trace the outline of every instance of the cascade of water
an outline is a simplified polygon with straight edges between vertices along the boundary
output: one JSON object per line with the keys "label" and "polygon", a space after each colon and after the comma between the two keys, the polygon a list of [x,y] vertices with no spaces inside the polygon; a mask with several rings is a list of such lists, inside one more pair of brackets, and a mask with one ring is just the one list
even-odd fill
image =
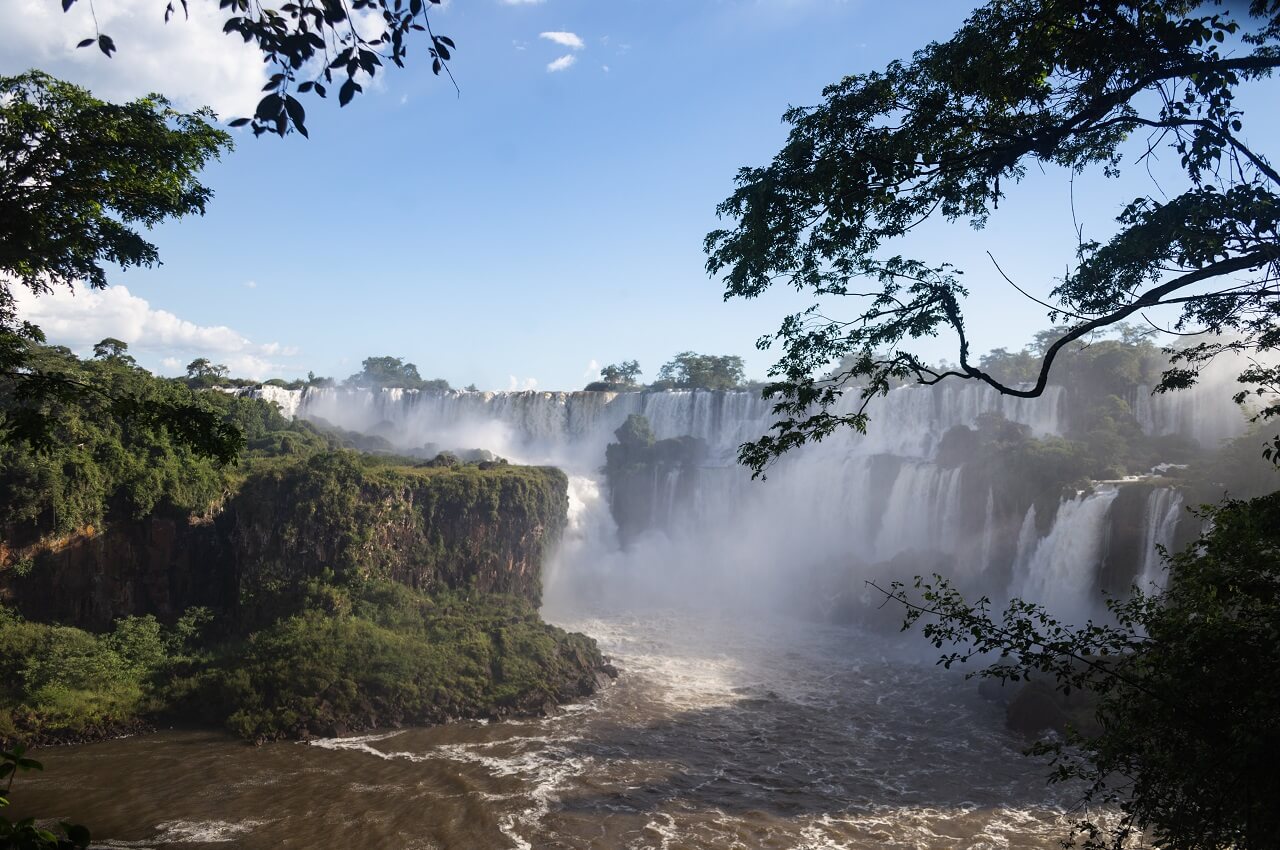
{"label": "cascade of water", "polygon": [[1015,566],[1011,595],[1031,600],[1045,600],[1051,603],[1055,611],[1067,617],[1082,620],[1097,606],[1093,598],[1094,572],[1087,567],[1099,564],[1104,544],[1107,515],[1119,491],[1113,487],[1102,487],[1095,491],[1062,500],[1049,533],[1038,542],[1025,560],[1020,559]]}
{"label": "cascade of water", "polygon": [[1144,531],[1143,542],[1144,562],[1137,581],[1139,587],[1148,591],[1159,584],[1165,570],[1165,565],[1158,548],[1172,546],[1176,528],[1182,512],[1183,498],[1181,493],[1173,488],[1163,487],[1153,489],[1148,498],[1143,527]]}
{"label": "cascade of water", "polygon": [[[733,561],[735,570],[842,565],[849,570],[911,553],[942,553],[963,576],[1004,575],[1012,565],[1016,591],[1080,601],[1098,566],[1113,488],[1063,502],[1048,536],[1037,536],[1035,508],[1027,505],[1014,550],[1005,497],[984,483],[985,494],[968,492],[961,469],[941,467],[933,460],[942,437],[955,426],[974,426],[984,414],[998,414],[1027,426],[1037,436],[1063,435],[1069,407],[1064,389],[1052,387],[1039,399],[1011,398],[975,382],[959,382],[932,388],[902,387],[871,401],[869,434],[860,435],[847,428],[787,456],[770,469],[768,484],[757,482],[735,461],[739,445],[769,432],[772,403],[751,392],[674,391],[650,393],[549,392],[454,392],[262,387],[249,393],[276,402],[284,413],[384,437],[401,450],[486,449],[517,462],[555,464],[571,474],[571,504],[590,505],[589,516],[609,512],[600,479],[605,447],[629,413],[645,414],[658,440],[689,435],[705,441],[709,453],[700,468],[656,474],[651,486],[655,538],[642,543],[647,554],[686,575],[718,560]],[[1239,417],[1209,396],[1139,396],[1134,409],[1148,433],[1180,432],[1204,441],[1229,432]],[[1166,490],[1148,507],[1148,552],[1169,539],[1177,513],[1176,494]],[[630,557],[618,549],[612,523],[596,520],[589,545],[603,547],[593,556],[598,563],[620,563]],[[862,402],[854,391],[840,399],[837,410],[850,413]],[[1159,562],[1149,558],[1142,575],[1155,575]]]}
{"label": "cascade of water", "polygon": [[1037,534],[1036,517],[1036,509],[1033,503],[1028,508],[1020,527],[1014,565],[1027,564],[1039,539]]}

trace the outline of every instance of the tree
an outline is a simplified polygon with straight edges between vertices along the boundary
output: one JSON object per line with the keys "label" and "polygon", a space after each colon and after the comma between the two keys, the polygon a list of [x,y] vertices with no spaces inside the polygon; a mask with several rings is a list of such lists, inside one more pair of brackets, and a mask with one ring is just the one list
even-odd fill
{"label": "tree", "polygon": [[415,364],[405,362],[401,357],[383,356],[366,358],[362,363],[362,371],[353,375],[348,379],[348,383],[354,386],[379,389],[386,388],[422,389],[440,391],[446,391],[450,389],[449,381],[442,379],[423,380]]}
{"label": "tree", "polygon": [[643,373],[636,359],[616,364],[608,365],[601,369],[600,374],[601,380],[606,383],[626,387],[633,387],[637,385],[637,379]]}
{"label": "tree", "polygon": [[[785,117],[792,127],[787,143],[768,166],[740,170],[736,190],[717,210],[733,224],[706,236],[708,273],[723,276],[727,297],[755,298],[780,280],[827,303],[789,316],[759,345],[783,347],[764,394],[775,399],[773,433],[742,447],[740,458],[758,474],[784,451],[847,426],[865,430],[867,403],[898,379],[933,385],[945,380],[977,380],[1011,396],[1034,397],[1043,393],[1056,357],[1072,342],[1163,304],[1179,308],[1175,332],[1207,332],[1209,340],[1177,352],[1158,389],[1187,387],[1207,361],[1223,351],[1264,352],[1280,348],[1280,173],[1244,139],[1244,115],[1234,102],[1242,83],[1268,78],[1280,62],[1280,4],[1269,0],[1234,5],[1208,0],[1002,0],[979,7],[949,41],[928,45],[908,60],[831,84],[819,106],[792,108]],[[1066,329],[1045,349],[1030,387],[1005,383],[972,362],[962,304],[967,293],[957,268],[897,253],[905,235],[932,216],[984,226],[1009,187],[1040,166],[1118,175],[1131,138],[1140,133],[1135,164],[1170,149],[1180,167],[1182,186],[1167,183],[1124,206],[1106,242],[1079,240],[1077,260],[1043,303]],[[913,350],[913,341],[942,333],[955,336],[959,365],[934,369]],[[835,408],[845,386],[858,385],[863,404],[846,413]],[[1280,387],[1280,371],[1258,367],[1247,380]],[[828,316],[830,301],[863,302],[850,317]],[[830,377],[817,377],[825,365],[850,355],[850,367]]]}
{"label": "tree", "polygon": [[212,363],[209,359],[201,357],[191,361],[186,367],[186,372],[188,379],[199,381],[219,380],[228,376],[230,370],[225,365]]}
{"label": "tree", "polygon": [[93,358],[134,365],[135,361],[133,357],[127,354],[128,344],[116,338],[108,337],[93,346]]}
{"label": "tree", "polygon": [[696,354],[690,350],[677,354],[672,360],[661,367],[655,387],[685,389],[729,390],[740,388],[744,379],[744,363],[740,356],[721,356]]}
{"label": "tree", "polygon": [[[151,96],[121,105],[102,102],[83,89],[36,71],[0,79],[0,391],[14,400],[0,419],[0,438],[47,445],[51,433],[50,405],[102,393],[102,389],[61,370],[42,371],[32,365],[32,346],[45,338],[38,327],[18,319],[13,286],[25,286],[39,297],[57,287],[83,285],[99,289],[107,285],[105,265],[152,266],[159,262],[158,249],[141,235],[140,228],[203,211],[212,193],[196,179],[202,166],[231,147],[230,137],[210,124],[211,112],[179,113],[163,97]],[[111,397],[111,410],[120,417],[144,419],[190,438],[197,449],[226,461],[234,457],[244,441],[238,431],[198,401],[154,400],[143,403],[131,397]]]}
{"label": "tree", "polygon": [[1111,825],[1087,816],[1076,825],[1090,847],[1122,848],[1135,833],[1146,831],[1158,847],[1179,850],[1273,848],[1280,833],[1280,777],[1275,770],[1280,748],[1280,492],[1248,501],[1232,501],[1201,511],[1208,528],[1197,544],[1170,558],[1166,591],[1107,603],[1116,624],[1065,625],[1036,604],[1014,599],[999,618],[992,615],[987,597],[970,604],[944,579],[916,580],[914,590],[897,584],[884,591],[908,608],[904,629],[922,621],[925,636],[937,647],[956,647],[939,662],[946,666],[995,658],[995,664],[970,674],[1010,682],[1046,682],[1066,697],[1081,690],[1089,695],[1065,737],[1037,742],[1031,752],[1051,757],[1053,781],[1083,781],[1084,802],[1120,808],[1120,821]]}
{"label": "tree", "polygon": [[[449,38],[432,33],[427,9],[443,0],[355,0],[350,4],[328,0],[292,0],[276,9],[241,0],[220,0],[219,7],[226,15],[224,34],[240,36],[245,43],[254,42],[266,63],[275,68],[252,117],[233,120],[231,126],[250,125],[256,136],[268,131],[282,136],[292,129],[307,137],[305,109],[293,94],[311,94],[327,98],[327,84],[333,85],[335,74],[341,79],[337,98],[343,107],[363,88],[358,77],[375,78],[386,60],[401,68],[408,53],[407,40],[415,32],[427,34],[433,74],[449,73],[447,63],[456,44]],[[117,49],[114,38],[97,30],[95,15],[95,34],[79,41],[78,48],[95,46],[109,59]],[[173,0],[165,0],[163,8],[158,1],[155,8],[167,23],[176,11]],[[77,0],[61,0],[64,11],[70,10]],[[185,14],[189,0],[178,0]]]}
{"label": "tree", "polygon": [[591,382],[584,388],[588,391],[595,391],[614,392],[639,389],[638,380],[641,370],[637,361],[631,360],[606,366],[600,370],[600,380]]}

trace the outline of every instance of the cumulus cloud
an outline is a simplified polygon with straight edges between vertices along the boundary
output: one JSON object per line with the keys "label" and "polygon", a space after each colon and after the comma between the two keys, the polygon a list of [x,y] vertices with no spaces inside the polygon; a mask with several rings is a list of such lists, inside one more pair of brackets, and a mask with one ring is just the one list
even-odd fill
{"label": "cumulus cloud", "polygon": [[228,326],[205,326],[183,319],[170,312],[153,308],[146,299],[133,294],[124,286],[117,285],[101,290],[60,288],[51,293],[37,297],[22,287],[14,290],[20,316],[42,328],[50,342],[86,353],[96,342],[112,336],[129,344],[131,353],[143,360],[149,355],[168,371],[180,371],[184,364],[197,357],[209,357],[227,365],[235,375],[258,379],[293,368],[277,360],[295,355],[296,349],[275,342],[256,344]]}
{"label": "cumulus cloud", "polygon": [[509,380],[508,391],[531,391],[536,389],[538,385],[538,379],[531,377],[521,379],[514,375],[509,375]]}
{"label": "cumulus cloud", "polygon": [[574,50],[579,50],[584,48],[584,41],[576,34],[571,32],[559,31],[540,32],[539,37]]}
{"label": "cumulus cloud", "polygon": [[548,72],[557,72],[562,71],[572,66],[576,61],[576,57],[571,54],[566,54],[549,63],[546,67]]}
{"label": "cumulus cloud", "polygon": [[94,35],[94,25],[88,1],[77,2],[64,14],[59,3],[42,0],[9,0],[0,34],[0,53],[11,72],[34,66],[91,89],[99,97],[119,101],[161,91],[183,109],[210,106],[223,118],[252,114],[269,72],[256,49],[237,38],[221,33],[225,16],[213,2],[191,2],[189,19],[179,10],[166,25],[163,18],[164,4],[151,0],[108,0],[95,4],[99,31],[112,37],[118,49],[110,59],[94,47],[76,49],[77,41]]}

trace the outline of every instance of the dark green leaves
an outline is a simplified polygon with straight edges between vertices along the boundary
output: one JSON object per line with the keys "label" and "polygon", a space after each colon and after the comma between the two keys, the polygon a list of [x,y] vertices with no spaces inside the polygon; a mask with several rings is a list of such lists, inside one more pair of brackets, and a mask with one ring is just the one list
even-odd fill
{"label": "dark green leaves", "polygon": [[342,83],[339,92],[339,102],[340,106],[346,106],[352,99],[357,92],[362,91],[362,87],[352,79],[348,79]]}
{"label": "dark green leaves", "polygon": [[[342,107],[364,88],[355,80],[360,74],[375,78],[385,59],[402,68],[408,53],[408,35],[425,31],[431,39],[427,48],[433,74],[448,73],[448,63],[456,46],[450,38],[432,34],[426,6],[439,4],[440,0],[410,0],[407,9],[403,0],[354,0],[353,10],[363,10],[380,19],[382,34],[367,38],[355,27],[342,0],[294,0],[274,9],[235,0],[220,0],[219,8],[228,14],[222,31],[255,45],[265,60],[276,68],[264,90],[270,93],[259,102],[252,118],[237,118],[229,123],[234,127],[251,126],[256,136],[268,132],[283,136],[293,129],[307,137],[304,109],[290,93],[327,96],[323,82],[332,83],[336,72],[345,76],[338,97]],[[110,58],[117,49],[109,36],[98,34],[79,43],[79,48],[96,44]],[[324,69],[313,79],[302,79],[300,75],[318,64]],[[164,18],[167,23],[176,10],[171,0],[164,8]],[[68,11],[77,0],[62,0],[63,11]],[[183,12],[187,12],[187,0],[182,0]]]}
{"label": "dark green leaves", "polygon": [[1075,826],[1089,848],[1122,849],[1132,833],[1145,831],[1153,846],[1178,850],[1271,847],[1280,831],[1280,811],[1273,805],[1280,791],[1274,766],[1280,752],[1280,594],[1280,493],[1248,501],[1233,501],[1197,511],[1207,530],[1193,546],[1168,558],[1167,588],[1153,596],[1136,589],[1130,599],[1108,599],[1108,623],[1065,624],[1035,604],[1015,598],[996,616],[987,597],[970,602],[942,577],[917,578],[911,588],[897,582],[884,592],[907,608],[904,629],[918,626],[933,646],[950,648],[938,660],[944,667],[972,661],[985,665],[968,675],[1026,684],[1028,688],[1083,700],[1064,736],[1037,742],[1028,752],[1049,758],[1050,782],[1073,781],[1083,792],[1083,811],[1109,806],[1118,816],[1110,822],[1085,814]]}
{"label": "dark green leaves", "polygon": [[[1275,214],[1280,207],[1280,173],[1239,137],[1245,123],[1234,99],[1239,84],[1280,69],[1280,9],[1269,3],[1229,7],[1212,2],[1172,3],[1149,0],[1016,0],[980,6],[953,37],[879,71],[852,75],[825,89],[820,105],[787,111],[791,135],[769,165],[739,171],[736,191],[716,209],[731,224],[706,236],[707,271],[724,282],[725,297],[755,298],[780,281],[812,296],[824,309],[791,314],[760,346],[783,348],[766,392],[777,401],[775,435],[744,448],[743,458],[759,472],[770,458],[840,426],[865,427],[865,407],[850,416],[825,413],[850,385],[864,398],[902,379],[931,384],[950,377],[982,381],[1005,393],[1032,397],[1043,392],[1055,358],[1064,345],[1161,303],[1182,305],[1178,330],[1244,333],[1259,342],[1280,323],[1274,282],[1280,253]],[[981,228],[1030,166],[1119,174],[1126,140],[1142,135],[1152,146],[1142,159],[1172,149],[1184,172],[1185,187],[1163,185],[1125,209],[1110,240],[1082,243],[1078,261],[1052,295],[1051,321],[1073,320],[1045,352],[1030,389],[1001,383],[970,361],[960,269],[897,253],[920,223],[933,217]],[[916,341],[943,334],[956,339],[958,366],[934,369],[913,352]],[[1236,31],[1254,50],[1219,50]],[[842,359],[854,365],[835,378],[815,377]],[[842,316],[837,300],[856,304]]]}
{"label": "dark green leaves", "polygon": [[30,342],[39,341],[38,329],[16,320],[10,288],[15,282],[41,295],[56,286],[106,287],[108,266],[149,266],[158,262],[158,250],[139,233],[170,218],[203,212],[211,192],[196,179],[204,164],[230,147],[230,137],[209,124],[210,112],[180,113],[159,97],[151,97],[121,105],[100,102],[86,91],[36,71],[15,77],[0,77],[0,147],[19,153],[0,161],[0,184],[14,183],[20,173],[27,189],[20,193],[0,194],[0,385],[7,403],[0,425],[0,437],[46,446],[58,424],[54,407],[79,400],[97,403],[105,397],[122,406],[117,414],[153,419],[219,459],[230,460],[238,449],[236,438],[198,410],[181,404],[152,406],[130,395],[114,396],[69,368],[41,369],[32,362]]}

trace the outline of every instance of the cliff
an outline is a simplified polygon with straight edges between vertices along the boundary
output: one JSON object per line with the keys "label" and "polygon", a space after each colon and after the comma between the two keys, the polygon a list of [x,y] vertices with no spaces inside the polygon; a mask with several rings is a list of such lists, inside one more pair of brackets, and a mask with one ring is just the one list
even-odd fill
{"label": "cliff", "polygon": [[331,452],[309,458],[260,464],[215,511],[203,518],[154,516],[113,522],[106,531],[89,529],[18,550],[0,550],[0,597],[31,619],[105,630],[120,617],[151,614],[170,622],[191,605],[236,612],[238,620],[260,620],[277,613],[309,579],[358,577],[390,579],[421,590],[461,589],[511,594],[539,604],[542,560],[566,523],[567,479],[558,469],[500,465],[491,468],[394,466],[345,452]]}

